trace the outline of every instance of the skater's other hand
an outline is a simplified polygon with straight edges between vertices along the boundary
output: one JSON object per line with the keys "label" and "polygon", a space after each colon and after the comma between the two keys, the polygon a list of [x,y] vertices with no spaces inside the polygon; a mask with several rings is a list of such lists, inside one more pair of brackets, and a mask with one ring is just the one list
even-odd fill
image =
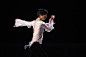
{"label": "skater's other hand", "polygon": [[55,17],[55,15],[51,15],[51,18],[54,19]]}

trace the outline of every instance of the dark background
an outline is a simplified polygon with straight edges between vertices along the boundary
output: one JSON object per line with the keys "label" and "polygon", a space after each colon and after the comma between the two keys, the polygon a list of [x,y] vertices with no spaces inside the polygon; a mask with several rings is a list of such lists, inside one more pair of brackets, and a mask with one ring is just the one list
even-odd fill
{"label": "dark background", "polygon": [[1,33],[0,44],[0,48],[1,56],[4,57],[10,56],[11,57],[28,57],[29,55],[29,49],[24,50],[24,45],[28,44],[31,39],[32,39],[33,33],[33,28],[31,27],[32,28],[22,27],[15,27],[15,28],[13,27],[15,23],[15,19],[17,18],[28,21],[32,21],[36,19],[37,17],[37,10],[41,8],[44,8],[48,10],[48,16],[46,20],[43,22],[48,22],[49,19],[54,13],[55,17],[54,21],[56,24],[54,26],[55,29],[50,32],[44,32],[43,41],[43,42],[42,46],[45,51],[48,55],[48,56],[57,57],[76,57],[80,56],[81,57],[85,57],[86,55],[86,44],[85,40],[86,41],[84,36],[82,36],[86,34],[82,33],[82,31],[84,32],[82,28],[81,22],[82,18],[81,14],[83,10],[82,9],[81,1],[80,0],[72,1],[40,1],[42,0],[38,1],[33,1],[23,0],[19,1],[15,0],[16,1],[11,0],[13,1],[4,1],[2,10],[3,14],[2,13],[3,17],[3,18],[1,22],[4,22],[1,24],[2,26],[1,28],[3,29]]}

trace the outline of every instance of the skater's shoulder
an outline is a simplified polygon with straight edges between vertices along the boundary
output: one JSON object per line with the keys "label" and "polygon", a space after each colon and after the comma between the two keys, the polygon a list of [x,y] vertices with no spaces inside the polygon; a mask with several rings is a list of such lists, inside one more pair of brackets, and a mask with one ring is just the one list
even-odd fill
{"label": "skater's shoulder", "polygon": [[37,20],[32,20],[32,22],[36,21]]}
{"label": "skater's shoulder", "polygon": [[42,24],[45,24],[44,20],[43,22],[42,20]]}

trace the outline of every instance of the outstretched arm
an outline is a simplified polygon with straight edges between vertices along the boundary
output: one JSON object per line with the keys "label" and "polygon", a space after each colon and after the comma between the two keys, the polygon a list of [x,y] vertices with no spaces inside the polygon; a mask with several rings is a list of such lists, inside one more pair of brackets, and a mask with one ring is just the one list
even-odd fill
{"label": "outstretched arm", "polygon": [[15,19],[15,23],[14,27],[25,26],[27,26],[29,29],[32,25],[33,21],[27,21],[19,19]]}

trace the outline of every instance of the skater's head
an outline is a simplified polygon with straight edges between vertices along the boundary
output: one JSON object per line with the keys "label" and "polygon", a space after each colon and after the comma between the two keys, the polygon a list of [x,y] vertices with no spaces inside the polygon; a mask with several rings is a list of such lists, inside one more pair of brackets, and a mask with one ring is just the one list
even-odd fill
{"label": "skater's head", "polygon": [[41,20],[45,20],[47,17],[48,11],[45,9],[39,9],[37,13],[37,18],[38,16]]}

